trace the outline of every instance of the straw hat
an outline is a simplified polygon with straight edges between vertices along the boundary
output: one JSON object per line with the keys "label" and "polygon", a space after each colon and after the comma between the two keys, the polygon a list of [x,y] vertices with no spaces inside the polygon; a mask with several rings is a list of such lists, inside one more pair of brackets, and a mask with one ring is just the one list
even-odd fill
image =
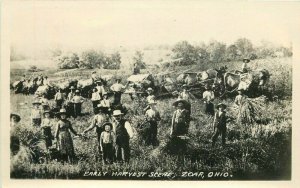
{"label": "straw hat", "polygon": [[16,121],[19,122],[21,119],[19,115],[14,113],[11,113],[10,118],[15,117],[16,117]]}
{"label": "straw hat", "polygon": [[150,87],[146,90],[148,91],[152,91],[154,90]]}
{"label": "straw hat", "polygon": [[59,115],[68,113],[65,111],[67,110],[63,108],[61,109],[60,110],[58,114],[59,114]]}
{"label": "straw hat", "polygon": [[70,87],[71,90],[76,88],[73,86]]}
{"label": "straw hat", "polygon": [[100,111],[102,111],[106,109],[105,107],[104,107],[100,104],[98,104],[96,108],[97,109]]}
{"label": "straw hat", "polygon": [[33,106],[35,104],[39,104],[40,106],[41,102],[38,100],[34,100],[36,101],[32,102]]}
{"label": "straw hat", "polygon": [[80,93],[80,91],[78,90],[76,90],[75,93]]}
{"label": "straw hat", "polygon": [[217,106],[217,108],[222,107],[223,107],[224,109],[228,106],[222,103],[219,103]]}
{"label": "straw hat", "polygon": [[179,103],[181,103],[185,106],[187,106],[189,104],[188,101],[187,101],[183,99],[177,99],[173,104],[173,106],[177,107]]}
{"label": "straw hat", "polygon": [[248,63],[250,62],[250,59],[249,58],[245,58],[244,57],[243,62]]}
{"label": "straw hat", "polygon": [[47,112],[50,116],[51,115],[51,111],[50,110],[45,110],[43,113],[44,116]]}
{"label": "straw hat", "polygon": [[107,92],[103,92],[102,95],[102,96],[107,95],[109,94]]}
{"label": "straw hat", "polygon": [[103,123],[102,127],[105,128],[106,125],[109,125],[112,130],[112,123],[108,122],[104,122],[106,123]]}
{"label": "straw hat", "polygon": [[124,114],[120,111],[122,110],[114,110],[113,112],[113,116],[123,115]]}

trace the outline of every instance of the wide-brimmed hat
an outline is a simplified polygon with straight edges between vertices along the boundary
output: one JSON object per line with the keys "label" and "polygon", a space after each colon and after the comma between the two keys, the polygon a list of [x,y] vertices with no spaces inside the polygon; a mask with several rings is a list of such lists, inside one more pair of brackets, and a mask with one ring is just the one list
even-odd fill
{"label": "wide-brimmed hat", "polygon": [[51,111],[50,110],[45,110],[43,113],[44,116],[47,112],[50,116],[51,115]]}
{"label": "wide-brimmed hat", "polygon": [[237,91],[244,91],[244,89],[242,88],[238,88]]}
{"label": "wide-brimmed hat", "polygon": [[182,88],[187,88],[187,84],[183,84],[185,85],[182,85]]}
{"label": "wide-brimmed hat", "polygon": [[109,94],[107,92],[103,92],[102,95],[102,96],[107,95]]}
{"label": "wide-brimmed hat", "polygon": [[16,121],[19,122],[21,119],[19,115],[14,113],[11,113],[10,118],[15,117],[16,117]]}
{"label": "wide-brimmed hat", "polygon": [[190,103],[189,102],[183,99],[177,99],[173,104],[173,106],[177,107],[179,103],[183,103],[184,106],[186,106]]}
{"label": "wide-brimmed hat", "polygon": [[68,113],[67,112],[66,109],[63,108],[59,110],[61,111],[58,112],[59,115],[64,114]]}
{"label": "wide-brimmed hat", "polygon": [[113,112],[113,116],[123,115],[124,114],[120,111],[122,110],[114,110]]}
{"label": "wide-brimmed hat", "polygon": [[217,106],[217,108],[222,107],[223,107],[224,109],[228,106],[222,103],[219,103]]}
{"label": "wide-brimmed hat", "polygon": [[96,80],[96,83],[102,83],[102,80]]}
{"label": "wide-brimmed hat", "polygon": [[70,89],[75,89],[75,87],[73,86],[71,86]]}
{"label": "wide-brimmed hat", "polygon": [[80,93],[80,91],[78,90],[76,90],[75,93]]}
{"label": "wide-brimmed hat", "polygon": [[146,90],[148,91],[152,91],[154,90],[150,87]]}
{"label": "wide-brimmed hat", "polygon": [[248,63],[250,62],[250,59],[248,58],[243,58],[243,62]]}
{"label": "wide-brimmed hat", "polygon": [[95,89],[94,87],[93,92],[97,92],[98,91],[96,87]]}
{"label": "wide-brimmed hat", "polygon": [[106,123],[103,123],[102,127],[105,128],[105,126],[109,125],[112,130],[112,123],[108,122],[104,122]]}
{"label": "wide-brimmed hat", "polygon": [[36,101],[32,102],[33,106],[35,104],[39,104],[40,106],[41,102],[38,100],[34,100]]}

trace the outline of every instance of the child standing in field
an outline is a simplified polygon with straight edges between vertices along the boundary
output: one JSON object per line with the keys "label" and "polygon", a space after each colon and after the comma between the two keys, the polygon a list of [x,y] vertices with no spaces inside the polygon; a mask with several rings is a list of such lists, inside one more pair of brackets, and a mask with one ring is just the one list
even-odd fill
{"label": "child standing in field", "polygon": [[210,86],[208,85],[205,86],[206,91],[203,93],[203,97],[205,106],[205,113],[212,116],[214,115],[214,104],[211,102],[213,101],[215,97],[214,96],[214,92],[212,91]]}
{"label": "child standing in field", "polygon": [[102,157],[103,161],[104,165],[105,164],[109,163],[110,165],[113,161],[114,155],[114,148],[116,144],[116,137],[113,131],[112,130],[112,124],[109,122],[107,122],[103,124],[104,130],[101,134],[100,139],[100,144],[101,150],[103,153]]}
{"label": "child standing in field", "polygon": [[36,127],[40,127],[41,123],[42,111],[41,113],[40,105],[41,103],[40,102],[36,100],[36,101],[33,102],[32,105],[33,103],[33,108],[31,112],[31,115],[32,125]]}
{"label": "child standing in field", "polygon": [[93,90],[91,101],[92,101],[93,109],[94,114],[98,113],[96,112],[97,108],[98,103],[99,104],[101,97],[100,99],[100,95],[97,89],[95,87]]}
{"label": "child standing in field", "polygon": [[104,113],[110,116],[111,114],[111,103],[109,99],[108,98],[107,92],[105,92],[101,95],[103,95],[103,98],[100,102],[100,106],[104,108]]}
{"label": "child standing in field", "polygon": [[53,123],[51,119],[50,118],[50,111],[48,110],[43,112],[44,116],[44,117],[41,124],[41,127],[43,131],[43,134],[46,146],[47,151],[49,151],[49,147],[53,146],[52,145],[52,139],[54,138],[52,134],[52,129]]}
{"label": "child standing in field", "polygon": [[244,93],[244,90],[242,89],[238,89],[238,95],[235,97],[234,104],[238,106],[238,108],[247,97]]}
{"label": "child standing in field", "polygon": [[218,109],[215,114],[213,124],[215,133],[214,134],[212,138],[212,145],[214,148],[216,140],[219,136],[220,134],[222,137],[222,145],[225,146],[226,138],[226,132],[227,128],[226,126],[227,120],[226,111],[225,113],[226,105],[222,103],[219,103],[217,106]]}

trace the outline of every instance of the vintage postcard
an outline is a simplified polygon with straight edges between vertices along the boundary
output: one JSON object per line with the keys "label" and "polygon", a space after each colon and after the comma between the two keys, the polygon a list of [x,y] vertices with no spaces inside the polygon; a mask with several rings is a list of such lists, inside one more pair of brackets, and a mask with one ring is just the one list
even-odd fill
{"label": "vintage postcard", "polygon": [[3,187],[65,186],[80,187],[88,185],[95,186],[139,184],[143,186],[151,182],[156,186],[200,186],[223,186],[224,181],[230,181],[236,187],[297,187],[298,167],[299,131],[296,104],[297,81],[299,53],[300,13],[300,2],[293,1],[121,1],[4,1],[1,6],[1,158]]}

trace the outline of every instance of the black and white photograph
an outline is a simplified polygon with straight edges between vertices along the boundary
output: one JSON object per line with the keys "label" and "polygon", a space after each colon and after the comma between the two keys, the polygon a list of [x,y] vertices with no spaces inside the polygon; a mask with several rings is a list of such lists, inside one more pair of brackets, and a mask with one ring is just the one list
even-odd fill
{"label": "black and white photograph", "polygon": [[293,181],[293,157],[297,144],[292,142],[294,138],[294,125],[292,120],[294,89],[293,76],[298,72],[293,70],[296,43],[294,30],[299,30],[300,5],[298,1],[165,1],[117,1],[36,1],[4,3],[2,7],[6,25],[6,45],[1,47],[7,48],[8,59],[1,58],[1,68],[5,67],[8,76],[6,86],[0,87],[9,95],[0,97],[3,105],[1,115],[3,122],[1,132],[5,131],[8,141],[0,143],[7,149],[7,172],[9,180],[79,180],[86,182],[93,180],[113,180],[222,181]]}

